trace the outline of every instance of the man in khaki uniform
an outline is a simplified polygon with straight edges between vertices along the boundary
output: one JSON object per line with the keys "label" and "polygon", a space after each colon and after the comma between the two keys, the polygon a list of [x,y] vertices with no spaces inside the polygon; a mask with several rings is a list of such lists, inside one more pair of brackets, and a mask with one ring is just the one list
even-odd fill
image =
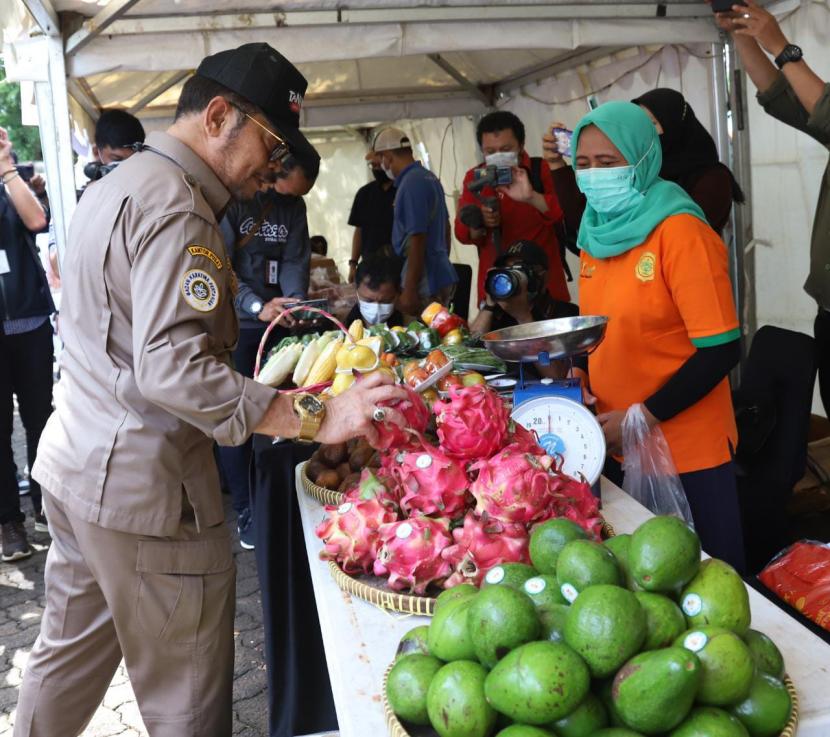
{"label": "man in khaki uniform", "polygon": [[[65,348],[54,413],[43,434],[33,475],[43,484],[45,509],[53,538],[46,565],[46,605],[40,634],[28,662],[18,704],[15,737],[74,737],[82,731],[99,704],[123,655],[150,737],[226,737],[230,736],[235,572],[211,443],[240,444],[254,432],[330,443],[373,432],[372,419],[384,419],[376,403],[402,396],[401,390],[373,377],[322,406],[313,398],[284,396],[233,371],[228,364],[238,328],[233,306],[234,280],[217,221],[233,194],[250,197],[287,150],[310,146],[297,128],[306,81],[290,63],[266,44],[250,44],[206,58],[182,91],[175,122],[167,132],[151,134],[142,150],[87,190],[73,219],[65,262],[62,325]],[[386,418],[402,424],[401,415],[386,409]]]}

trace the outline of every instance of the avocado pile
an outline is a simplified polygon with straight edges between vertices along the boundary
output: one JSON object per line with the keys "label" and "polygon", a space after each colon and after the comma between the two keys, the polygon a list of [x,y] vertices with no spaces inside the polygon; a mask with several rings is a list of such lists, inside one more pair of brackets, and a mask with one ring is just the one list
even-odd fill
{"label": "avocado pile", "polygon": [[764,634],[750,629],[749,599],[744,583],[732,567],[718,559],[701,560],[700,542],[694,532],[676,517],[651,518],[631,535],[619,535],[600,544],[589,540],[580,527],[563,518],[537,525],[530,536],[531,566],[507,563],[489,571],[480,590],[464,583],[439,595],[431,625],[416,627],[403,637],[387,681],[387,696],[392,710],[413,732],[430,726],[439,737],[776,737],[789,721],[792,703],[782,680],[785,666],[777,646]]}

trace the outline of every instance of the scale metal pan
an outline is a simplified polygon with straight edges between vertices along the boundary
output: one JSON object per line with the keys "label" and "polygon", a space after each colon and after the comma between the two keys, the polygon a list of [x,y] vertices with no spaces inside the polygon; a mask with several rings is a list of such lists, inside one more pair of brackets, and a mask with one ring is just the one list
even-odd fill
{"label": "scale metal pan", "polygon": [[536,322],[510,327],[484,334],[482,339],[487,349],[502,360],[514,362],[536,362],[540,355],[547,353],[551,361],[591,352],[603,339],[609,318],[604,316],[578,316]]}

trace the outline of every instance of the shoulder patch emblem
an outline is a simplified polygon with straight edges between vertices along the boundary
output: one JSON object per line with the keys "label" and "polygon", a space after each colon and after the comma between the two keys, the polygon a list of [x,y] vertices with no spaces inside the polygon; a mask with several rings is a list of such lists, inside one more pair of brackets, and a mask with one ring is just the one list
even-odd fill
{"label": "shoulder patch emblem", "polygon": [[644,283],[655,279],[655,274],[656,256],[651,252],[645,252],[640,258],[635,268],[635,274],[638,279]]}
{"label": "shoulder patch emblem", "polygon": [[219,256],[209,249],[203,246],[195,245],[190,245],[186,248],[189,254],[194,257],[201,256],[207,258],[211,261],[218,270],[222,270],[223,264]]}
{"label": "shoulder patch emblem", "polygon": [[196,269],[185,272],[181,282],[181,291],[187,303],[194,309],[200,312],[210,312],[218,305],[220,295],[219,289],[213,277],[204,270]]}

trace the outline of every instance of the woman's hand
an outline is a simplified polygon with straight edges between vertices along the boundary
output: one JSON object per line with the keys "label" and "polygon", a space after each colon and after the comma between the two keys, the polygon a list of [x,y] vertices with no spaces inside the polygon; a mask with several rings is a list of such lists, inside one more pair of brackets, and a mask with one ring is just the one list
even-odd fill
{"label": "woman's hand", "polygon": [[[597,419],[601,426],[606,439],[607,453],[610,455],[622,455],[622,424],[627,411],[616,410],[598,415]],[[648,426],[651,431],[660,421],[643,404],[641,407]]]}

